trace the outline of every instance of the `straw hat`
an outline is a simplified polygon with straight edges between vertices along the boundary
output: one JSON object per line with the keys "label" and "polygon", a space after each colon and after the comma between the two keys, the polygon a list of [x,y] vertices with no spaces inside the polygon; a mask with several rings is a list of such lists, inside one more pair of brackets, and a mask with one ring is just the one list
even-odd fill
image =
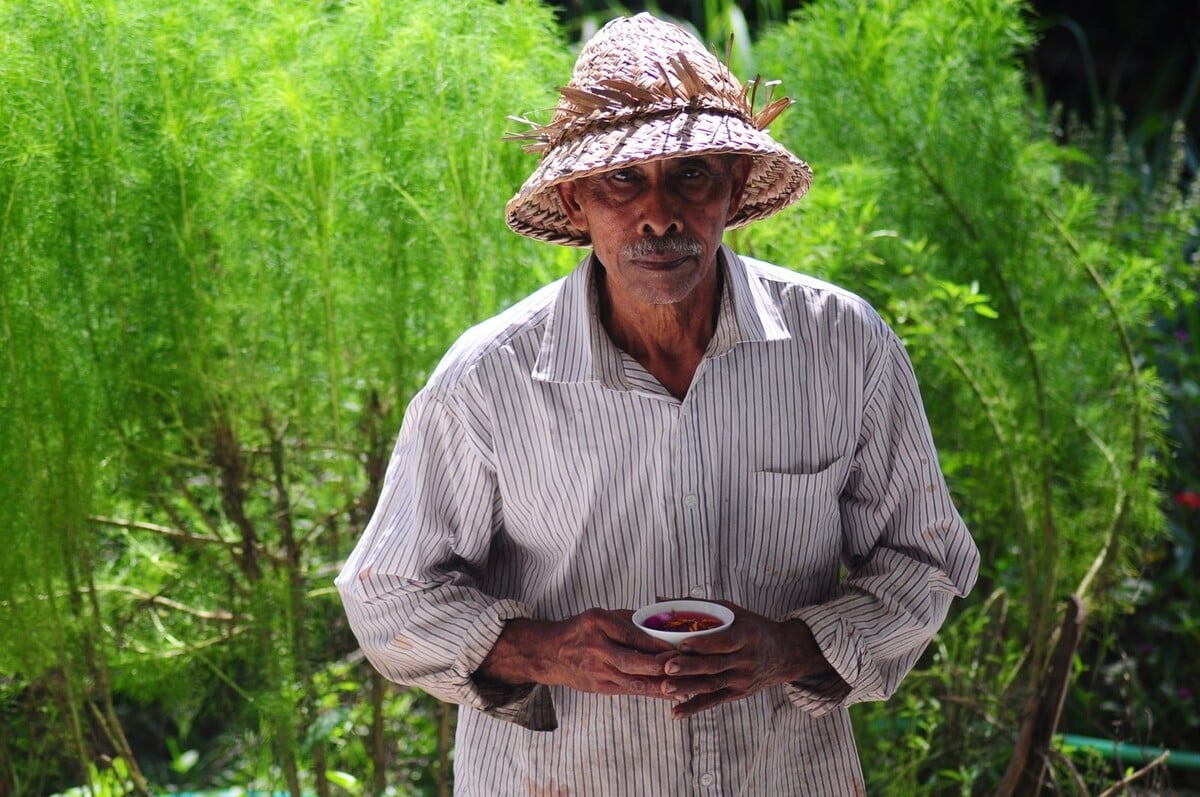
{"label": "straw hat", "polygon": [[680,28],[644,13],[608,22],[582,49],[569,85],[560,89],[561,96],[551,123],[543,126],[515,116],[532,129],[505,138],[525,142],[527,151],[543,153],[539,166],[506,206],[507,223],[515,232],[545,241],[574,246],[589,246],[589,236],[570,223],[554,187],[558,184],[613,169],[663,158],[702,154],[735,153],[754,156],[742,203],[726,228],[735,228],[772,215],[801,197],[808,190],[812,175],[810,167],[769,136],[765,129],[792,102],[785,98],[769,103],[755,114],[753,106],[757,80],[743,88],[726,66],[704,48],[700,41]]}

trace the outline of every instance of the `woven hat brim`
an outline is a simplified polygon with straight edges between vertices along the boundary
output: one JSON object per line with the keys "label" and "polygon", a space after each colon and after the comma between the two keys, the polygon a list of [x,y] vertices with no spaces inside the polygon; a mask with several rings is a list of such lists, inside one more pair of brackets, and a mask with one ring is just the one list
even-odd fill
{"label": "woven hat brim", "polygon": [[727,225],[728,230],[769,217],[802,197],[808,191],[812,178],[811,168],[766,133],[736,115],[702,110],[688,110],[669,115],[626,120],[610,126],[600,127],[562,142],[549,150],[527,181],[506,206],[506,222],[517,233],[548,242],[571,246],[589,246],[590,237],[571,223],[554,188],[559,184],[615,169],[655,160],[707,154],[746,154],[754,157],[739,209]]}

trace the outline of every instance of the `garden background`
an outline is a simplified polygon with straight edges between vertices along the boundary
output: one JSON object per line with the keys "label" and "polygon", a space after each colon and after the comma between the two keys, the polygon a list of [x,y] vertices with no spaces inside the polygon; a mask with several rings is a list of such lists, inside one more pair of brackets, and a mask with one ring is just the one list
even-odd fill
{"label": "garden background", "polygon": [[[423,694],[384,683],[357,654],[331,581],[370,514],[405,404],[463,329],[572,268],[579,252],[528,241],[506,230],[501,209],[534,162],[502,135],[519,130],[508,113],[546,121],[582,36],[621,9],[578,1],[558,10],[530,1],[3,0],[0,4],[0,738],[0,795],[151,793],[226,788],[297,794],[449,794],[453,711]],[[1152,61],[1108,58],[1079,18],[1004,0],[817,0],[807,3],[706,1],[663,5],[725,54],[740,77],[778,78],[794,103],[772,130],[815,168],[814,190],[792,211],[729,236],[736,249],[843,284],[869,298],[902,335],[915,362],[949,484],[983,551],[983,574],[893,701],[852,711],[872,794],[1118,794],[1123,779],[1162,794],[1200,783],[1200,561],[1200,434],[1195,175],[1196,9],[1165,21],[1184,37],[1156,39]],[[1072,63],[1082,80],[1059,80]]]}

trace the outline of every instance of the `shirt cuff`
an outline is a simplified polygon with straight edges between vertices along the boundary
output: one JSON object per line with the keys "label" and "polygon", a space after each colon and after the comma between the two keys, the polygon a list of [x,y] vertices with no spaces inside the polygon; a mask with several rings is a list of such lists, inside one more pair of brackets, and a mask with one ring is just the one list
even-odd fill
{"label": "shirt cuff", "polygon": [[512,722],[532,731],[547,732],[556,730],[558,726],[556,713],[548,686],[528,684],[508,688],[477,684],[477,688],[484,704],[473,707],[489,716]]}
{"label": "shirt cuff", "polygon": [[470,629],[460,648],[460,653],[453,669],[460,680],[458,702],[497,718],[513,722],[532,731],[554,731],[557,727],[557,717],[548,687],[534,684],[510,686],[475,681],[474,675],[494,645],[508,620],[533,617],[530,608],[518,601],[502,600],[490,606]]}
{"label": "shirt cuff", "polygon": [[821,653],[835,672],[790,683],[785,686],[785,692],[792,704],[817,718],[854,702],[854,696],[869,692],[874,685],[873,670],[864,666],[864,657],[858,637],[853,628],[847,625],[837,612],[821,606],[808,606],[789,614],[786,619],[799,619],[807,624]]}

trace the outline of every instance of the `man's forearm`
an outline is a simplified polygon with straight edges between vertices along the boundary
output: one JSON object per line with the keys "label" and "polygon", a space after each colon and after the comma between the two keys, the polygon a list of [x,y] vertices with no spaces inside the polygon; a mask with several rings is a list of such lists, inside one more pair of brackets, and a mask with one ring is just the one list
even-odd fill
{"label": "man's forearm", "polygon": [[473,675],[477,682],[488,684],[501,684],[509,686],[542,683],[545,675],[541,652],[548,639],[552,638],[553,622],[520,618],[508,621],[493,647]]}
{"label": "man's forearm", "polygon": [[479,685],[517,686],[531,684],[569,687],[581,691],[609,694],[657,694],[663,675],[663,664],[674,652],[670,644],[648,637],[631,623],[631,611],[591,609],[570,618],[557,621],[518,619],[508,621],[490,652],[473,675]]}
{"label": "man's forearm", "polygon": [[825,658],[808,625],[803,620],[793,619],[780,623],[786,649],[792,652],[786,658],[786,667],[781,677],[784,682],[794,682],[837,673]]}

